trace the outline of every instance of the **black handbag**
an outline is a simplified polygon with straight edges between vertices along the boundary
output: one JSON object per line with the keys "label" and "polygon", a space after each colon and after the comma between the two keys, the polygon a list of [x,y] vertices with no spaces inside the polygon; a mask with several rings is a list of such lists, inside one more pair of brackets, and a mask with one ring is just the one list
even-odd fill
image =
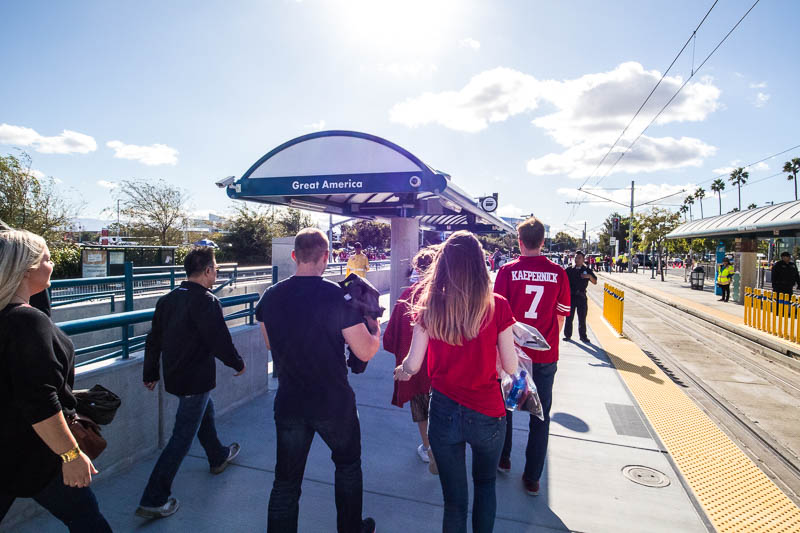
{"label": "black handbag", "polygon": [[110,424],[121,404],[121,400],[116,394],[102,386],[98,384],[87,390],[75,390],[73,393],[77,401],[76,411],[80,414],[89,418],[97,424],[104,425]]}

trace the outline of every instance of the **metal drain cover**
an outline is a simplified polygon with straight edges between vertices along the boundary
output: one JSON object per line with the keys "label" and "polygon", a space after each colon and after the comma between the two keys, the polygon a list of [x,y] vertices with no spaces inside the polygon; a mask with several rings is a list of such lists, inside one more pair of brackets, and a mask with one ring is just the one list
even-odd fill
{"label": "metal drain cover", "polygon": [[635,483],[649,487],[660,488],[668,486],[670,482],[669,478],[661,472],[649,467],[638,465],[630,465],[623,468],[622,472],[624,476]]}

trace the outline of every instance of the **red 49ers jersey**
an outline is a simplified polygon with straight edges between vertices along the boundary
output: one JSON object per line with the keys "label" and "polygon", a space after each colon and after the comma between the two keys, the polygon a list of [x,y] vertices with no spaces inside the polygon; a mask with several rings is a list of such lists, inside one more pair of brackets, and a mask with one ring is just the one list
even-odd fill
{"label": "red 49ers jersey", "polygon": [[519,258],[501,267],[496,276],[494,292],[505,297],[509,302],[516,320],[536,327],[551,347],[549,351],[523,350],[530,356],[532,361],[538,363],[549,363],[558,361],[559,336],[558,315],[566,316],[570,315],[570,287],[567,275],[564,269],[543,256],[520,256]]}

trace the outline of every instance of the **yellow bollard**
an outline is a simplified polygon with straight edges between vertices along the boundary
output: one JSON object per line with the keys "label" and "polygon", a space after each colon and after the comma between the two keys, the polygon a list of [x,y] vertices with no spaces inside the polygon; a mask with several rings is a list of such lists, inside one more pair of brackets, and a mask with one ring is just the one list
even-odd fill
{"label": "yellow bollard", "polygon": [[750,308],[752,304],[752,291],[750,287],[744,287],[744,303],[743,320],[745,325],[750,326]]}
{"label": "yellow bollard", "polygon": [[798,324],[798,319],[800,319],[800,312],[798,312],[798,306],[800,303],[800,298],[793,295],[791,301],[792,301],[791,310],[791,315],[790,320],[791,326],[790,339],[796,342],[800,342],[800,324]]}
{"label": "yellow bollard", "polygon": [[788,339],[788,322],[787,309],[788,311],[787,301],[789,297],[787,294],[783,293],[779,295],[780,302],[779,307],[780,336],[785,339]]}
{"label": "yellow bollard", "polygon": [[758,289],[754,289],[754,328],[761,330],[761,302],[762,304],[761,295],[761,291]]}

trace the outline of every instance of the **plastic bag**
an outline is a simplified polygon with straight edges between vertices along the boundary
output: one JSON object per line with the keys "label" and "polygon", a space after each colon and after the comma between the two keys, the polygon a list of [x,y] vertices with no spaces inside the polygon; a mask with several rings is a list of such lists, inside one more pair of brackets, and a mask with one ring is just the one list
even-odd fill
{"label": "plastic bag", "polygon": [[517,371],[512,375],[501,371],[501,388],[506,409],[512,411],[526,411],[544,421],[543,410],[536,386],[531,376],[532,368],[532,361],[519,347],[515,346],[518,363]]}

